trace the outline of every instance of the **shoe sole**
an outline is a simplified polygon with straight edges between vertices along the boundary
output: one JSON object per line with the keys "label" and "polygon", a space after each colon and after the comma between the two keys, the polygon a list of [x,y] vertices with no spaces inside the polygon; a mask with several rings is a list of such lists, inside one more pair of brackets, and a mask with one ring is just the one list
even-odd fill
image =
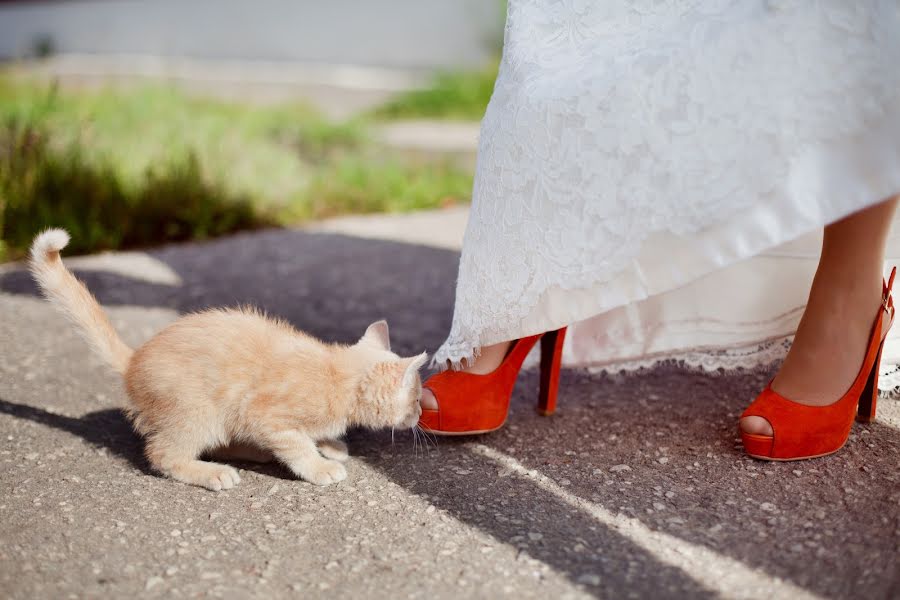
{"label": "shoe sole", "polygon": [[468,436],[473,435],[480,435],[490,433],[499,430],[505,426],[506,420],[499,426],[491,429],[456,432],[449,432],[429,429],[422,427],[421,429],[426,432],[437,436],[446,437]]}
{"label": "shoe sole", "polygon": [[836,453],[842,449],[846,444],[846,441],[842,446],[832,451],[820,454],[787,458],[778,458],[752,454],[748,453],[748,456],[757,459],[772,462],[790,462],[802,460],[818,458],[828,456]]}

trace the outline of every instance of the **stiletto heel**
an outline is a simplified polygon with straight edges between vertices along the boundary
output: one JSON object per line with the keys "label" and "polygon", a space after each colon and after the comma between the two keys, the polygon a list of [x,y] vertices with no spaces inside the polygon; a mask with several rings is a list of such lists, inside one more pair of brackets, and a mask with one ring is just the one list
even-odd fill
{"label": "stiletto heel", "polygon": [[541,349],[540,372],[540,384],[538,408],[538,413],[545,417],[555,413],[562,356],[562,352],[566,330],[564,328],[556,331],[546,333],[540,340]]}
{"label": "stiletto heel", "polygon": [[519,339],[514,342],[503,361],[493,372],[483,375],[454,371],[445,371],[430,378],[422,385],[433,393],[438,404],[438,410],[423,409],[419,424],[425,430],[438,435],[470,435],[490,432],[501,428],[507,419],[510,400],[517,376],[526,357],[537,342],[541,340],[541,373],[538,409],[543,414],[551,414],[555,409],[562,350],[565,333],[563,329]]}
{"label": "stiletto heel", "polygon": [[[879,367],[885,338],[894,320],[895,310],[891,292],[896,273],[895,267],[888,282],[883,284],[882,301],[871,330],[865,356],[859,373],[847,392],[834,403],[822,407],[800,404],[783,397],[772,389],[770,384],[747,409],[741,417],[758,416],[769,422],[775,435],[769,436],[741,432],[745,449],[750,456],[764,460],[787,461],[819,457],[836,452],[847,442],[855,415],[859,422],[869,422],[874,418],[877,404]],[[890,319],[885,324],[885,313]]]}
{"label": "stiletto heel", "polygon": [[864,423],[868,423],[874,420],[876,413],[878,394],[878,381],[880,369],[880,364],[884,343],[883,341],[879,347],[877,358],[868,379],[866,386],[863,391],[859,401],[856,418],[857,422]]}

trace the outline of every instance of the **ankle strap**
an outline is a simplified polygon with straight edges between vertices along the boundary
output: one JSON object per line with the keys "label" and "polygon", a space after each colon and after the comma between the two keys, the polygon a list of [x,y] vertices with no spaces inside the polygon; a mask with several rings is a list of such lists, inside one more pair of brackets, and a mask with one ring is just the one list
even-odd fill
{"label": "ankle strap", "polygon": [[889,312],[892,320],[893,320],[895,309],[891,293],[897,270],[896,266],[892,268],[891,273],[887,282],[883,284],[883,299],[882,304],[885,311]]}

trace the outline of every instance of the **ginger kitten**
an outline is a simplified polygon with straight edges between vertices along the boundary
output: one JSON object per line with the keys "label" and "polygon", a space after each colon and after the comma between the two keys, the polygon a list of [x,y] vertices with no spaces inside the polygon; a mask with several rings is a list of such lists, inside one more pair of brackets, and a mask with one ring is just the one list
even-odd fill
{"label": "ginger kitten", "polygon": [[327,344],[252,309],[215,309],[184,316],[134,351],[121,340],[95,298],[63,265],[59,252],[69,242],[69,235],[62,229],[49,229],[34,238],[28,266],[46,297],[74,323],[90,346],[123,377],[130,404],[126,410],[137,431],[146,438],[146,456],[154,469],[176,480],[214,490],[230,489],[240,481],[235,468],[199,459],[207,453],[227,454],[230,446],[240,458],[250,458],[237,450],[257,447],[281,461],[297,476],[322,486],[346,479],[346,446],[338,440],[350,426],[415,428],[420,416],[421,383],[418,371],[427,358],[425,353],[405,359],[391,352],[386,321],[372,323],[356,345]]}

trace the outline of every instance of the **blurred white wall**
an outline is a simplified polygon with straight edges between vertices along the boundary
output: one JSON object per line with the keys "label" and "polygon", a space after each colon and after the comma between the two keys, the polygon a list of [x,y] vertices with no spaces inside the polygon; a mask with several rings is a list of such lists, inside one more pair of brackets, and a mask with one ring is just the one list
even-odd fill
{"label": "blurred white wall", "polygon": [[26,1],[0,3],[0,58],[32,57],[40,40],[49,40],[55,52],[63,54],[140,55],[157,57],[254,60],[377,66],[406,69],[425,69],[479,66],[493,54],[502,31],[502,8],[499,0],[86,0]]}

